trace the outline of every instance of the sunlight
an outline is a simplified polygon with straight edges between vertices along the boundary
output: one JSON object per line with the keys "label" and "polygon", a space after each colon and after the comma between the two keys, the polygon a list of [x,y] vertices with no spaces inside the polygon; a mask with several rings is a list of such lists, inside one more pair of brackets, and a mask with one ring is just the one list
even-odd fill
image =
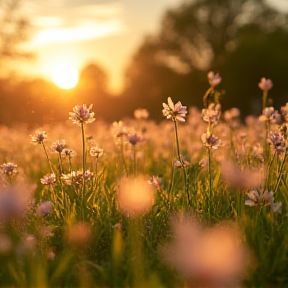
{"label": "sunlight", "polygon": [[78,72],[76,68],[70,64],[65,63],[61,63],[54,67],[51,74],[52,81],[58,86],[61,88],[66,89],[70,89],[74,87],[75,87],[78,82],[79,77]]}

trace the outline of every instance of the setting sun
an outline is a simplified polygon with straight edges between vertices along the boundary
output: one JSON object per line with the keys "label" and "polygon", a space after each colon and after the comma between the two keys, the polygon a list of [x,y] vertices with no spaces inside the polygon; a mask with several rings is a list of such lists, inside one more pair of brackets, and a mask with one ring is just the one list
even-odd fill
{"label": "setting sun", "polygon": [[76,68],[70,64],[65,63],[61,63],[56,66],[52,71],[51,76],[53,82],[58,86],[64,89],[70,89],[74,87],[75,87],[78,82],[79,77],[78,72]]}

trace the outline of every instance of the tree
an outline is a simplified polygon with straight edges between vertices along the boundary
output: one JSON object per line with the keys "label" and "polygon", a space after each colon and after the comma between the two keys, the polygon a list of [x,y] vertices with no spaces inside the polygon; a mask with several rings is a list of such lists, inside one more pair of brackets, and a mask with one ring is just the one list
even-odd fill
{"label": "tree", "polygon": [[[235,78],[229,77],[229,88],[223,97],[224,107],[234,106],[241,102],[242,108],[246,108],[246,113],[250,113],[252,109],[247,109],[249,101],[243,101],[243,97],[248,97],[252,94],[240,95],[242,101],[226,101],[231,95],[239,97],[240,85],[245,85],[244,79],[248,74],[235,75],[238,67],[231,67],[236,55],[240,61],[242,72],[244,68],[249,71],[249,75],[253,75],[255,88],[261,77],[271,77],[260,73],[261,69],[266,66],[263,73],[269,69],[261,57],[267,57],[282,63],[287,57],[280,59],[275,54],[276,47],[282,53],[287,48],[286,43],[283,39],[287,38],[287,15],[269,7],[264,0],[193,0],[185,2],[178,7],[167,11],[163,17],[160,32],[155,36],[147,37],[136,53],[126,73],[126,86],[124,97],[130,104],[130,111],[137,108],[136,104],[143,105],[149,103],[150,107],[143,107],[149,109],[152,105],[157,104],[157,112],[153,107],[151,115],[158,118],[161,102],[165,101],[169,96],[176,101],[181,100],[184,104],[201,106],[203,93],[208,89],[207,72],[212,69],[228,76],[233,74]],[[254,55],[254,63],[258,63],[257,69],[249,64],[252,51]],[[228,67],[235,72],[227,71]],[[272,75],[280,74],[279,70]],[[225,81],[223,81],[223,86],[226,90]],[[266,45],[261,48],[261,43]],[[253,86],[247,86],[248,90]],[[245,48],[249,47],[249,52]]]}

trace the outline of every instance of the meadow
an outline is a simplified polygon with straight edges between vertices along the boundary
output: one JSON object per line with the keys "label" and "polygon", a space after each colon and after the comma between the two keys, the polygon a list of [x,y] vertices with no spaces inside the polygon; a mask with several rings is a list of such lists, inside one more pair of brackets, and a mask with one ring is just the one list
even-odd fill
{"label": "meadow", "polygon": [[207,287],[288,287],[288,228],[287,209],[288,201],[287,154],[288,104],[275,108],[267,106],[268,94],[273,85],[271,80],[263,78],[259,84],[259,98],[262,92],[262,115],[246,117],[244,123],[237,108],[221,111],[221,98],[217,86],[221,81],[220,75],[209,72],[208,77],[210,87],[204,94],[202,111],[170,98],[163,105],[159,104],[159,113],[163,113],[163,121],[159,124],[149,119],[149,112],[144,109],[135,110],[134,118],[112,123],[99,121],[93,111],[93,105],[80,103],[67,112],[67,121],[32,129],[25,126],[0,127],[0,287],[164,287],[178,288]]}

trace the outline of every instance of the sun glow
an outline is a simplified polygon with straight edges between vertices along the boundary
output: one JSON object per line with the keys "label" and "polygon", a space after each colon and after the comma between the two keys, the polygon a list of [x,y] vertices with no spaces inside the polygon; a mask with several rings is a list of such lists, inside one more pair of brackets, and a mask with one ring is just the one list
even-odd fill
{"label": "sun glow", "polygon": [[51,74],[52,81],[58,86],[61,88],[66,89],[70,89],[76,86],[78,82],[79,77],[78,72],[76,68],[70,64],[65,63],[61,63],[54,67]]}

